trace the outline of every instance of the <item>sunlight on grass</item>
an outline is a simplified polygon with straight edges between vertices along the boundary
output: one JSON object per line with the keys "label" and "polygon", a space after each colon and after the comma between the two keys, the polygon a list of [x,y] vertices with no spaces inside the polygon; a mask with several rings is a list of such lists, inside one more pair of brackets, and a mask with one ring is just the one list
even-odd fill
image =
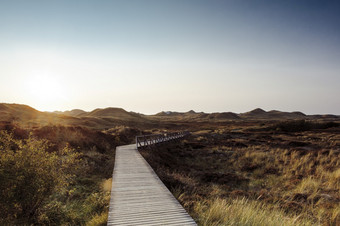
{"label": "sunlight on grass", "polygon": [[283,212],[280,208],[274,205],[268,205],[255,201],[248,200],[244,198],[227,201],[227,200],[218,198],[212,201],[200,202],[195,206],[195,210],[199,216],[198,221],[199,225],[213,226],[222,225],[266,225],[270,226],[285,225],[287,226],[292,225],[313,225],[313,223],[308,220],[300,218],[300,216],[288,215]]}
{"label": "sunlight on grass", "polygon": [[95,215],[86,225],[87,226],[102,226],[107,225],[108,212],[104,213],[103,213],[99,215]]}
{"label": "sunlight on grass", "polygon": [[320,190],[320,186],[321,184],[320,180],[317,180],[312,177],[306,177],[308,178],[304,178],[297,187],[296,190],[296,192],[303,193],[313,194],[318,192]]}
{"label": "sunlight on grass", "polygon": [[110,178],[105,180],[104,180],[102,184],[102,188],[104,192],[109,192],[111,191],[112,183],[112,178]]}

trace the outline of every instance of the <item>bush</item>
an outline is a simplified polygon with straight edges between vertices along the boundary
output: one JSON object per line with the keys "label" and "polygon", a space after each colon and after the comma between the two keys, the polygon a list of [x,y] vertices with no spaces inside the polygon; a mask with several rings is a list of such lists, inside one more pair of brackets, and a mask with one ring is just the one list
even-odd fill
{"label": "bush", "polygon": [[0,223],[4,224],[13,223],[34,223],[38,220],[39,210],[44,206],[45,202],[53,193],[62,191],[67,186],[74,176],[73,172],[78,168],[80,160],[80,154],[75,153],[73,149],[66,147],[56,152],[46,152],[50,145],[47,140],[39,140],[32,137],[22,140],[15,139],[12,134],[5,131],[0,131],[0,210]]}
{"label": "bush", "polygon": [[315,129],[326,129],[339,126],[339,124],[334,122],[330,122],[322,123],[312,122],[304,120],[293,120],[295,121],[291,121],[281,122],[277,124],[270,128],[271,129],[272,129],[285,132],[300,132],[307,131]]}

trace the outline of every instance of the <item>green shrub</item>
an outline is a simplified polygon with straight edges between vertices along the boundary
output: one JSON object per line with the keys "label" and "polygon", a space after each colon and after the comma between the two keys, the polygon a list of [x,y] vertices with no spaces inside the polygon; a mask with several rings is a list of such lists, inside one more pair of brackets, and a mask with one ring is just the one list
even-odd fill
{"label": "green shrub", "polygon": [[0,131],[0,210],[0,223],[8,224],[9,223],[34,223],[38,220],[39,210],[44,206],[45,202],[53,193],[62,191],[67,186],[74,176],[74,172],[79,165],[79,161],[80,154],[74,152],[72,148],[66,147],[56,152],[46,152],[50,145],[47,140],[38,140],[29,135],[29,139],[21,140],[16,140],[12,135],[5,131]]}

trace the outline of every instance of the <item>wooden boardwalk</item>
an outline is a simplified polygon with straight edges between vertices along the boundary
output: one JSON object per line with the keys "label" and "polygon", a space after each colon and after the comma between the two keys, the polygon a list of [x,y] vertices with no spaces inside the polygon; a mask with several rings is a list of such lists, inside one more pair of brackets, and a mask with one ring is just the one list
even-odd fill
{"label": "wooden boardwalk", "polygon": [[116,152],[115,162],[112,185],[110,205],[107,225],[197,225],[158,177],[147,162],[140,154],[137,149],[136,144],[121,146],[117,147]]}

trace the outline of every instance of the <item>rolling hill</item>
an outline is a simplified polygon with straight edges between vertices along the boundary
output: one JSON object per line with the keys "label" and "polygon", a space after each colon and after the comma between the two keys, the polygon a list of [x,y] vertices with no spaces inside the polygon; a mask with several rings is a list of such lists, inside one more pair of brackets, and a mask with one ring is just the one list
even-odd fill
{"label": "rolling hill", "polygon": [[241,118],[246,119],[253,119],[257,120],[261,119],[265,119],[269,120],[273,119],[278,120],[289,120],[308,119],[308,116],[303,113],[299,112],[285,112],[274,110],[269,111],[267,112],[260,108],[258,108],[251,111],[245,113],[241,113],[240,116]]}
{"label": "rolling hill", "polygon": [[79,117],[87,114],[87,112],[83,110],[79,109],[72,109],[74,110],[67,111],[61,112],[63,111],[56,111],[53,113],[68,115],[68,116]]}
{"label": "rolling hill", "polygon": [[139,119],[143,117],[142,115],[132,112],[128,112],[125,110],[121,108],[116,108],[111,107],[107,108],[101,109],[96,109],[86,114],[81,115],[83,116],[90,117],[100,117],[98,118],[105,117],[109,117],[123,119]]}
{"label": "rolling hill", "polygon": [[15,104],[10,104],[0,103],[0,122],[4,123],[9,122],[32,127],[52,124],[80,126],[97,129],[99,130],[106,129],[119,125],[148,127],[151,128],[156,127],[159,123],[176,122],[216,122],[240,120],[280,120],[324,120],[329,121],[336,120],[340,120],[340,117],[335,115],[306,115],[300,112],[283,112],[275,110],[268,111],[258,108],[248,112],[238,114],[231,112],[207,113],[191,111],[185,112],[180,112],[164,111],[154,115],[145,115],[133,112],[129,112],[121,108],[116,108],[112,107],[103,109],[99,108],[89,112],[78,109],[62,112],[41,112],[27,105]]}

